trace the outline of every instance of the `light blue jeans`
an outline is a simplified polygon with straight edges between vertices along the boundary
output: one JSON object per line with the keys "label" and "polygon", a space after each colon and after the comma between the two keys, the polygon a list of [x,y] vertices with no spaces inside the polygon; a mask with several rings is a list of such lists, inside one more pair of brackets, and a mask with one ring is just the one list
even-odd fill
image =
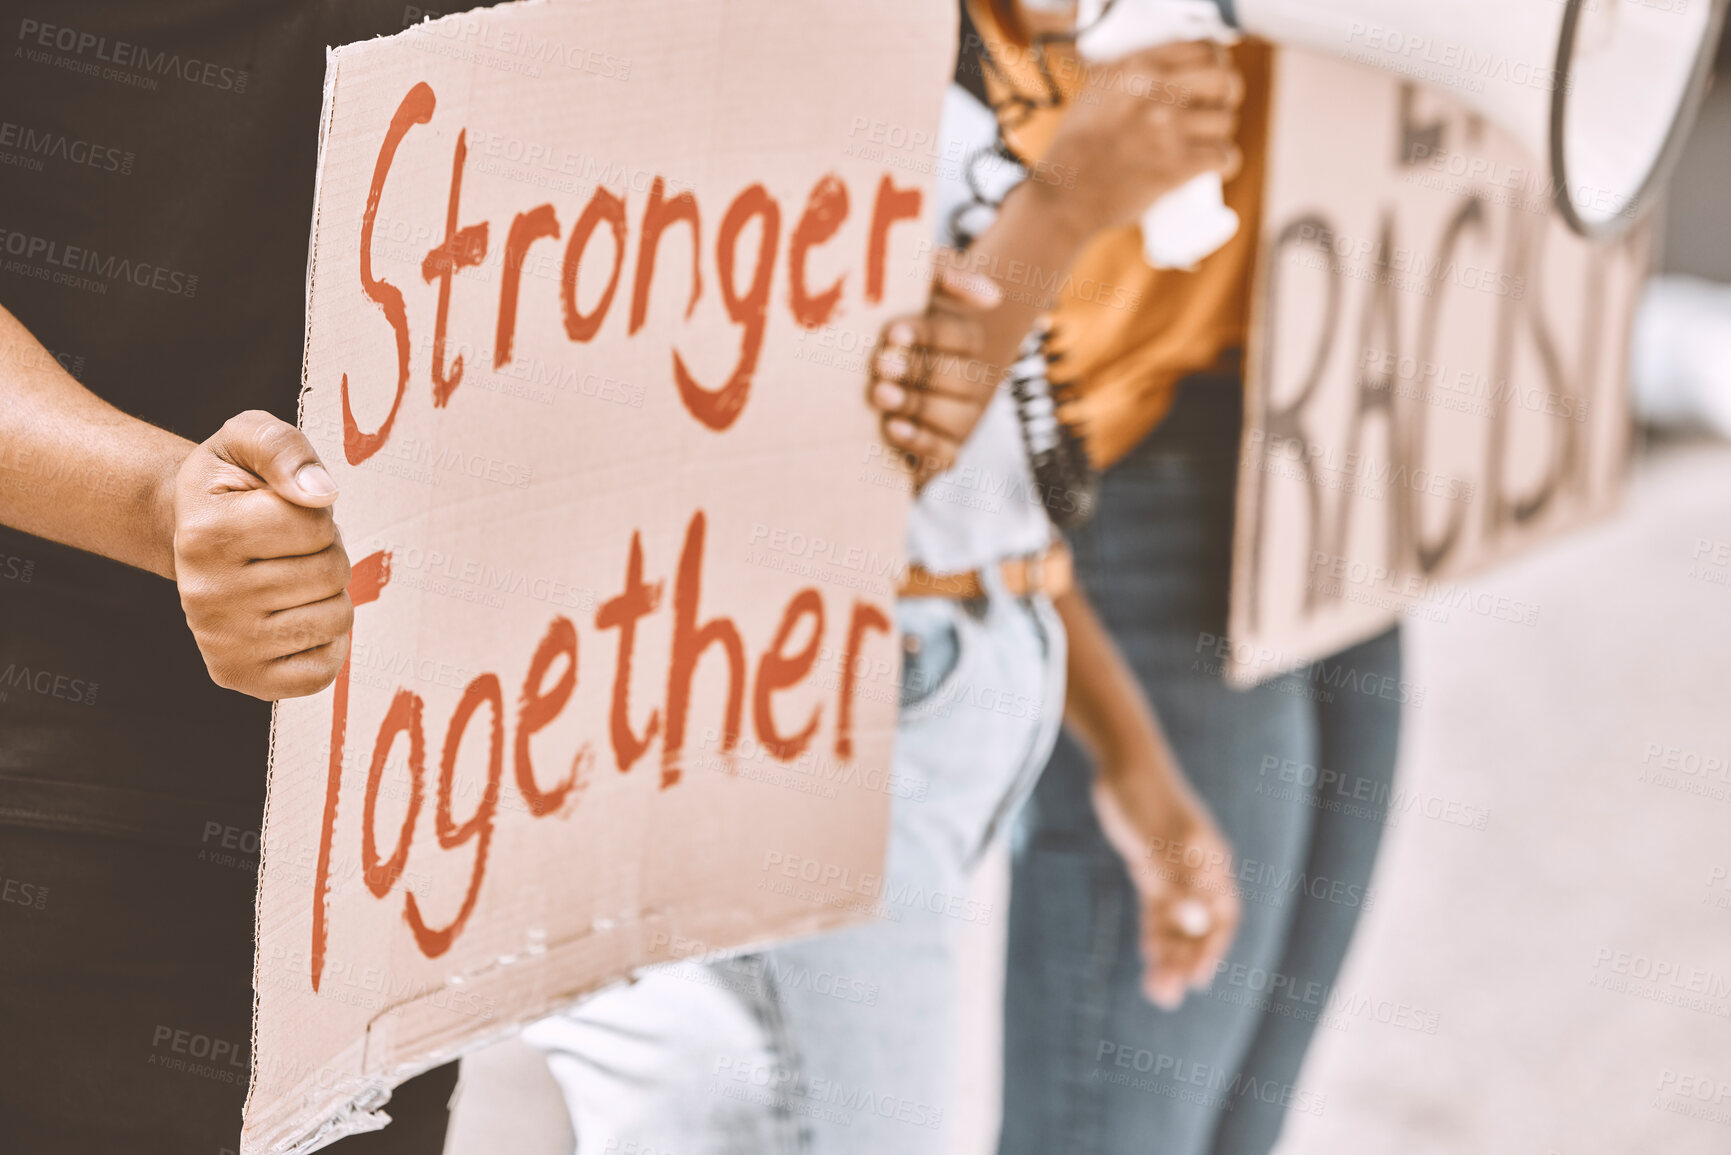
{"label": "light blue jeans", "polygon": [[988,846],[1004,832],[1050,755],[1062,718],[1065,654],[1062,627],[1046,598],[1015,599],[998,589],[976,603],[934,598],[902,600],[896,614],[905,639],[902,702],[893,761],[897,783],[878,921],[729,959],[658,966],[526,1031],[524,1039],[545,1051],[572,1115],[580,1155],[938,1155],[950,1149],[958,1039],[958,939],[967,924],[998,920],[1004,914],[968,898],[968,877]]}

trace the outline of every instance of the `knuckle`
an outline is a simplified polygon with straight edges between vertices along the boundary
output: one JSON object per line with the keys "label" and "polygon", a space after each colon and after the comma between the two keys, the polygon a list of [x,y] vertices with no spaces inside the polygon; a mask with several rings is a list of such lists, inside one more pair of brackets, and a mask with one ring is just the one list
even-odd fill
{"label": "knuckle", "polygon": [[298,452],[303,438],[296,428],[271,417],[268,422],[256,428],[253,438],[253,445],[262,460],[270,460]]}
{"label": "knuckle", "polygon": [[221,428],[223,433],[232,436],[246,436],[266,422],[275,421],[274,416],[262,410],[256,409],[249,409],[236,414],[228,419]]}
{"label": "knuckle", "polygon": [[289,505],[285,500],[282,506],[286,518],[275,542],[276,547],[296,555],[320,554],[338,544],[336,527],[328,509],[309,509]]}
{"label": "knuckle", "polygon": [[195,615],[201,619],[218,603],[220,597],[217,585],[209,576],[199,571],[181,572],[177,580],[177,586],[182,606],[190,621]]}
{"label": "knuckle", "polygon": [[351,600],[345,591],[340,596],[334,612],[334,626],[330,640],[334,641],[348,634],[352,629],[354,618],[354,608]]}
{"label": "knuckle", "polygon": [[176,554],[190,559],[199,559],[217,552],[230,538],[230,533],[219,517],[205,516],[184,517],[174,529],[174,546]]}
{"label": "knuckle", "polygon": [[328,684],[326,680],[308,675],[293,678],[290,683],[273,695],[274,699],[307,697],[317,693]]}
{"label": "knuckle", "polygon": [[303,697],[321,692],[335,681],[346,658],[346,644],[332,645],[313,660],[303,664],[284,680],[286,684],[281,688],[280,697]]}
{"label": "knuckle", "polygon": [[213,683],[222,688],[250,693],[247,671],[225,653],[203,651],[207,671]]}
{"label": "knuckle", "polygon": [[334,682],[341,670],[343,660],[346,655],[340,653],[327,663],[321,666],[317,673],[311,680],[311,686],[307,693],[316,693],[323,690]]}
{"label": "knuckle", "polygon": [[320,691],[335,678],[334,671],[329,677],[325,677],[322,671],[299,673],[278,678],[272,698],[293,698],[310,696]]}
{"label": "knuckle", "polygon": [[324,547],[328,547],[337,541],[338,533],[332,510],[328,507],[312,508],[297,507],[293,507],[297,515],[317,537]]}
{"label": "knuckle", "polygon": [[353,569],[352,564],[345,550],[340,545],[334,548],[333,557],[332,575],[338,587],[346,592],[353,576]]}

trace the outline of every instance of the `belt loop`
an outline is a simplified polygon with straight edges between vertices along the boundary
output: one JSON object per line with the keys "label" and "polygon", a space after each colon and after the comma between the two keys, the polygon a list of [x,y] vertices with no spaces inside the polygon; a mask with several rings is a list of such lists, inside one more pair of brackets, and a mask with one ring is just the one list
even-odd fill
{"label": "belt loop", "polygon": [[1000,559],[980,566],[977,571],[981,586],[985,590],[988,615],[1001,612],[1014,599],[1004,581],[1004,561]]}
{"label": "belt loop", "polygon": [[1046,592],[1046,562],[1050,546],[1046,549],[1028,556],[1023,562],[1022,571],[1024,594],[1030,596]]}

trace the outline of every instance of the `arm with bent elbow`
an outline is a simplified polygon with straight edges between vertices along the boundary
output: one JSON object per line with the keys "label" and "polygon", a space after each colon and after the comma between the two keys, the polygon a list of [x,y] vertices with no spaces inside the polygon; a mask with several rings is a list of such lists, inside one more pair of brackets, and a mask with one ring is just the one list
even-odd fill
{"label": "arm with bent elbow", "polygon": [[[1047,178],[1023,180],[1007,194],[994,219],[965,254],[941,252],[932,300],[924,316],[898,318],[887,325],[869,369],[869,401],[881,413],[885,441],[910,455],[920,484],[949,468],[1037,320],[1058,305],[1055,288],[1098,232],[1132,222],[1154,201],[1206,171],[1231,175],[1241,163],[1234,137],[1245,86],[1235,68],[1209,43],[1177,43],[1144,50],[1111,65],[1090,68],[1088,81],[1066,112],[1038,166]],[[1183,103],[1151,101],[1141,94],[1157,91],[1183,93]]]}

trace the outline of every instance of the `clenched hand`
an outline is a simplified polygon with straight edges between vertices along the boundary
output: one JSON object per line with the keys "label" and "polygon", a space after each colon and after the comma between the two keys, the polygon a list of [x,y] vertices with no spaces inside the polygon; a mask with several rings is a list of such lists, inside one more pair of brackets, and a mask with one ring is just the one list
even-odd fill
{"label": "clenched hand", "polygon": [[353,612],[347,591],[351,567],[331,510],[337,496],[335,485],[302,432],[267,413],[249,410],[229,420],[218,433],[192,451],[178,470],[173,493],[174,574],[186,618],[212,678],[220,686],[268,700],[312,694],[331,684],[346,658]]}

